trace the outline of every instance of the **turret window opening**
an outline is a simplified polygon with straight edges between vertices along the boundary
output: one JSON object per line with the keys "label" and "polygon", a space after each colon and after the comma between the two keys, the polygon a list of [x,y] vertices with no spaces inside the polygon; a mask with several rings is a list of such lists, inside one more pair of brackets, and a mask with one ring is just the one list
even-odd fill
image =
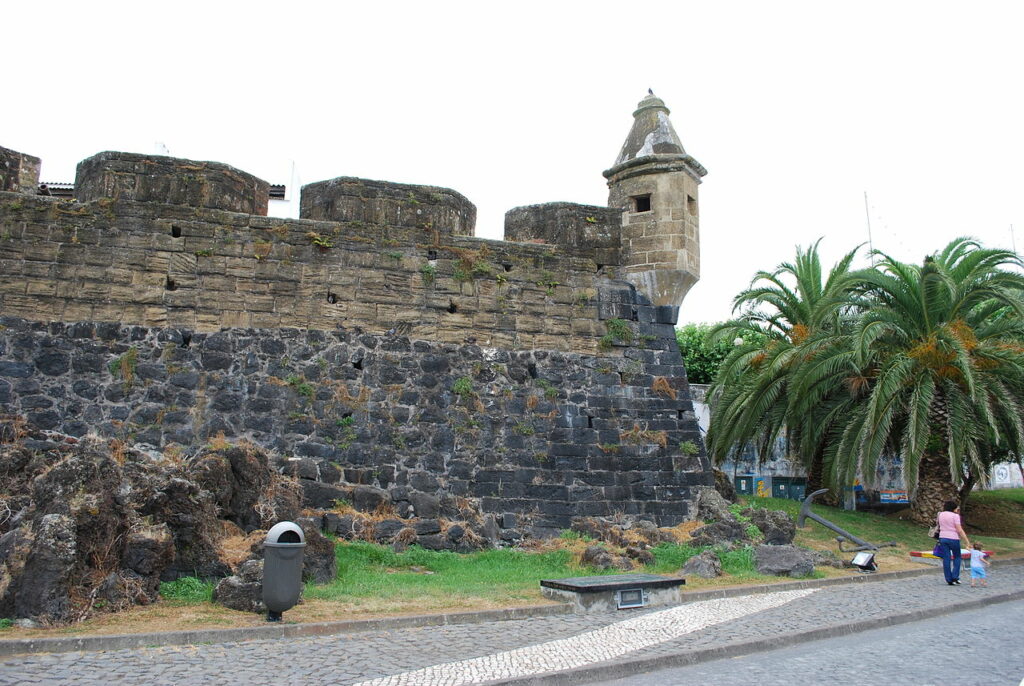
{"label": "turret window opening", "polygon": [[644,194],[646,195],[634,196],[631,197],[633,205],[633,213],[639,213],[651,211],[651,194]]}
{"label": "turret window opening", "polygon": [[691,216],[697,216],[697,201],[693,196],[687,195],[687,207],[688,211]]}

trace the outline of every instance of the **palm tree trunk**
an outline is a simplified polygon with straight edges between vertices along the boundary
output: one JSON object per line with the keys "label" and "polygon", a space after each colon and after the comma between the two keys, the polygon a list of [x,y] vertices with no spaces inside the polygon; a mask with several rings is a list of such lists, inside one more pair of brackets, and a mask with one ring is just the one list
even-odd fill
{"label": "palm tree trunk", "polygon": [[977,482],[976,476],[973,470],[968,469],[958,492],[958,501],[961,510],[960,513],[962,518],[966,523],[967,501],[969,496],[974,486]]}
{"label": "palm tree trunk", "polygon": [[[825,480],[824,449],[824,445],[821,445],[816,448],[807,471],[808,474],[806,492],[808,495],[820,489],[829,487]],[[835,492],[831,490],[816,501],[831,506],[837,506],[841,505],[841,494]]]}
{"label": "palm tree trunk", "polygon": [[933,452],[926,452],[922,457],[918,467],[918,486],[912,501],[912,520],[924,525],[930,525],[941,510],[945,501],[957,499],[957,489],[952,482],[947,451],[944,449]]}

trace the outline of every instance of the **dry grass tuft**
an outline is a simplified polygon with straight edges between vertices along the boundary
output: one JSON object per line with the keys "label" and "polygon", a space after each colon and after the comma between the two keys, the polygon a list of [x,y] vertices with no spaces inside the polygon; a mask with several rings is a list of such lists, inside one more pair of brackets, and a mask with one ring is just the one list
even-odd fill
{"label": "dry grass tuft", "polygon": [[218,543],[217,551],[219,558],[234,569],[243,562],[251,557],[253,546],[263,539],[267,533],[263,530],[255,530],[247,534],[231,521],[221,520],[223,536]]}
{"label": "dry grass tuft", "polygon": [[657,431],[653,430],[643,429],[637,423],[631,429],[621,432],[620,436],[624,441],[635,444],[656,444],[663,448],[667,447],[668,437],[667,432],[663,430]]}
{"label": "dry grass tuft", "polygon": [[670,383],[666,377],[659,376],[654,378],[651,388],[653,392],[665,395],[675,401],[677,397],[677,393],[675,389],[671,387]]}
{"label": "dry grass tuft", "polygon": [[124,465],[125,461],[125,443],[117,439],[111,439],[108,444],[111,458],[119,465]]}
{"label": "dry grass tuft", "polygon": [[394,542],[399,544],[408,545],[415,543],[417,539],[417,535],[414,528],[409,527],[405,527],[394,537]]}
{"label": "dry grass tuft", "polygon": [[4,426],[0,432],[0,443],[15,443],[21,440],[28,435],[27,421],[26,418],[20,415],[0,415],[0,422]]}
{"label": "dry grass tuft", "polygon": [[[218,451],[224,451],[229,449],[232,447],[232,443],[227,440],[223,432],[220,432],[208,440],[208,446],[210,449]],[[242,443],[238,443],[240,447],[245,447]],[[248,451],[248,447],[244,448]]]}

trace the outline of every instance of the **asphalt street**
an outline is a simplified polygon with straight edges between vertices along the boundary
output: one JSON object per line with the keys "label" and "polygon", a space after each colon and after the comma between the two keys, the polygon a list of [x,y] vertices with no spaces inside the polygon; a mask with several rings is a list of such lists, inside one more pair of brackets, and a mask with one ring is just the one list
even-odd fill
{"label": "asphalt street", "polygon": [[899,684],[905,686],[1018,686],[1024,679],[1024,653],[1021,630],[1024,625],[1024,601],[1015,601],[952,614],[938,618],[807,643],[788,648],[649,673],[612,681],[600,682],[603,686],[676,686],[682,684],[700,684],[704,686],[783,686],[829,684]]}

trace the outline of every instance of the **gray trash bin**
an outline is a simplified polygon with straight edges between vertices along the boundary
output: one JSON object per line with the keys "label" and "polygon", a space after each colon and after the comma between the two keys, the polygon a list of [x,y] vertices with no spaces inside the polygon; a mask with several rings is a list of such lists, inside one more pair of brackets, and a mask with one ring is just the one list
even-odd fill
{"label": "gray trash bin", "polygon": [[302,588],[303,551],[306,544],[303,531],[297,524],[290,522],[280,522],[270,529],[264,542],[263,600],[268,612],[267,621],[281,621],[283,612],[293,607],[298,601]]}

